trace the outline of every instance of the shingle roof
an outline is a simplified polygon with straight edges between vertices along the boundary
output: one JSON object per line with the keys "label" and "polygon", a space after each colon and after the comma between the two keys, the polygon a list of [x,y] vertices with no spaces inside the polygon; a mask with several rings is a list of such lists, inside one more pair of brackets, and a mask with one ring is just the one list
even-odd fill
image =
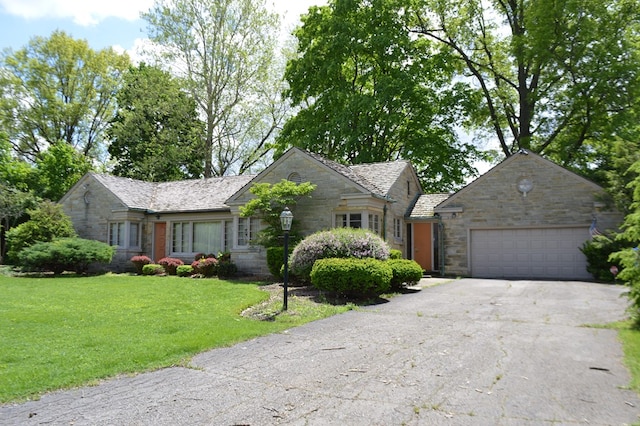
{"label": "shingle roof", "polygon": [[437,193],[435,194],[423,194],[418,198],[409,215],[409,218],[413,219],[433,217],[435,207],[450,197],[450,194],[442,193]]}
{"label": "shingle roof", "polygon": [[168,182],[148,182],[102,174],[93,174],[93,176],[115,195],[129,208],[161,212],[167,212],[206,211],[227,209],[225,202],[228,198],[253,179],[254,175],[225,176],[213,178]]}
{"label": "shingle roof", "polygon": [[395,183],[402,172],[410,163],[407,161],[402,160],[391,162],[362,164],[347,166],[327,159],[317,154],[306,151],[303,151],[308,155],[366,189],[377,195],[386,196],[394,183]]}

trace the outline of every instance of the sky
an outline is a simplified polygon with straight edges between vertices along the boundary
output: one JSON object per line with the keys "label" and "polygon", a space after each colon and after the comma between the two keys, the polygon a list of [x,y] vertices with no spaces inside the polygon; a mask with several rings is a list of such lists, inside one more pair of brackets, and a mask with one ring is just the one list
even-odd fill
{"label": "sky", "polygon": [[[87,40],[91,49],[98,50],[111,46],[120,51],[126,51],[135,56],[135,48],[146,36],[146,23],[139,18],[141,12],[147,11],[153,4],[155,0],[0,0],[0,50],[10,48],[14,51],[26,46],[31,38],[36,36],[49,37],[54,30],[63,30],[74,38]],[[326,0],[266,0],[267,6],[284,17],[282,27],[292,29],[299,21],[299,16],[307,11],[310,6],[326,4]]]}

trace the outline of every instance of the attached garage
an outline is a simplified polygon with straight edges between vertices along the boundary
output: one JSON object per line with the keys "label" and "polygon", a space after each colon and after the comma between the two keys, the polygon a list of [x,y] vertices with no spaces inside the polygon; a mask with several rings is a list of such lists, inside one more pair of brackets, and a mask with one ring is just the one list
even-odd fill
{"label": "attached garage", "polygon": [[546,279],[587,280],[592,277],[586,270],[587,263],[585,257],[579,249],[590,236],[588,227],[560,227],[556,228],[470,229],[470,262],[469,269],[472,277]]}

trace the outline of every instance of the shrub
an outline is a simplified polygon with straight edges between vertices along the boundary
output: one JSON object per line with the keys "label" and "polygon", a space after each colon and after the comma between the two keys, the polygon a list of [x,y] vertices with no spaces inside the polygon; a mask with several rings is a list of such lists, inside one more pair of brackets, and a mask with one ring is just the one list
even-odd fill
{"label": "shrub", "polygon": [[586,241],[580,249],[587,259],[587,270],[596,280],[608,282],[612,282],[616,279],[610,270],[611,266],[615,266],[621,269],[619,263],[612,263],[610,260],[610,255],[623,249],[629,246],[626,242],[615,239],[611,239],[603,235],[597,235],[590,240]]}
{"label": "shrub", "polygon": [[111,262],[114,252],[114,248],[104,243],[97,241],[78,238],[63,238],[48,242],[42,242],[34,244],[22,250],[18,255],[18,259],[19,265],[29,270],[35,270],[50,271],[59,274],[65,271],[73,271],[77,273],[83,273],[87,271],[89,266],[94,263],[102,263],[107,264]]}
{"label": "shrub", "polygon": [[180,259],[168,257],[164,257],[157,262],[158,264],[162,265],[167,275],[176,275],[177,271],[176,272],[177,267],[184,265],[184,262]]}
{"label": "shrub", "polygon": [[399,289],[403,287],[403,285],[412,285],[420,281],[423,275],[422,267],[414,260],[402,259],[391,259],[387,261],[387,265],[391,267],[393,275],[391,282],[391,288],[395,289]]}
{"label": "shrub", "polygon": [[142,274],[142,270],[143,266],[152,263],[152,261],[148,256],[140,255],[136,255],[138,256],[133,256],[130,260],[134,265],[137,274],[140,275]]}
{"label": "shrub", "polygon": [[217,275],[218,262],[215,257],[206,257],[195,261],[191,264],[194,273],[202,275],[206,277],[212,277]]}
{"label": "shrub", "polygon": [[290,269],[292,274],[302,280],[309,280],[313,265],[316,260],[326,258],[374,258],[380,260],[386,260],[389,256],[389,246],[378,236],[368,230],[348,228],[336,228],[329,231],[320,231],[306,238],[295,247],[290,259]]}
{"label": "shrub", "polygon": [[219,261],[217,268],[217,274],[219,278],[229,278],[235,276],[237,272],[237,267],[235,263],[230,260],[226,260],[224,261]]}
{"label": "shrub", "polygon": [[[267,263],[270,273],[275,277],[281,279],[283,278],[284,252],[284,247],[280,246],[281,247],[268,247],[266,250],[267,259]],[[289,248],[289,256],[293,252],[293,248]]]}
{"label": "shrub", "polygon": [[142,274],[145,275],[160,275],[164,273],[165,273],[164,267],[162,265],[156,264],[151,263],[151,264],[144,265],[142,269]]}
{"label": "shrub", "polygon": [[50,242],[57,238],[75,237],[76,235],[71,220],[64,212],[61,205],[48,201],[43,201],[37,209],[27,211],[30,217],[28,221],[10,229],[6,234],[7,245],[9,249],[7,255],[9,261],[17,262],[19,252],[25,248],[38,242]]}
{"label": "shrub", "polygon": [[402,250],[392,249],[390,251],[389,259],[402,259]]}
{"label": "shrub", "polygon": [[194,274],[192,265],[181,265],[176,268],[176,274],[181,277],[188,277]]}
{"label": "shrub", "polygon": [[328,258],[316,260],[310,275],[313,286],[319,289],[355,297],[362,297],[381,294],[389,290],[393,272],[386,262],[371,258],[361,259],[345,259]]}

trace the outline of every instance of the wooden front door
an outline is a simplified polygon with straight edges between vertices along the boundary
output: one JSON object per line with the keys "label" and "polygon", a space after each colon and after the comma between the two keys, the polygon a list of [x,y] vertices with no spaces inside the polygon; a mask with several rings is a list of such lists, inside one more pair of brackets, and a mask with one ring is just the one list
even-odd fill
{"label": "wooden front door", "polygon": [[414,260],[426,271],[434,271],[433,262],[433,240],[432,223],[414,223],[413,226],[413,241]]}
{"label": "wooden front door", "polygon": [[157,261],[162,258],[166,257],[166,222],[156,222],[154,225],[154,261]]}

